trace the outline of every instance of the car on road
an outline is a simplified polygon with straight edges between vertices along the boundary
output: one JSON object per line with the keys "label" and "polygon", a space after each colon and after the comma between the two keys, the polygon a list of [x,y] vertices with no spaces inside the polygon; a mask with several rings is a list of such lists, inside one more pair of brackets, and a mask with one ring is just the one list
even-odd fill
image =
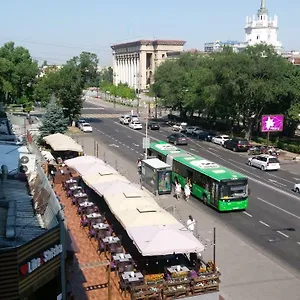
{"label": "car on road", "polygon": [[198,139],[203,140],[209,142],[211,142],[213,137],[217,136],[216,135],[215,133],[207,131],[200,131],[196,136]]}
{"label": "car on road", "polygon": [[141,130],[143,128],[141,123],[138,121],[132,121],[129,123],[129,127],[135,130]]}
{"label": "car on road", "polygon": [[124,125],[128,125],[130,123],[131,119],[129,115],[123,115],[119,118],[119,122]]}
{"label": "car on road", "polygon": [[293,190],[294,191],[300,194],[300,183],[296,184],[295,183]]}
{"label": "car on road", "polygon": [[200,127],[194,126],[187,126],[185,130],[185,133],[188,135],[192,135],[194,131],[195,130]]}
{"label": "car on road", "polygon": [[187,145],[188,143],[186,136],[181,133],[174,133],[170,135],[167,138],[167,142],[169,143],[173,143],[175,145]]}
{"label": "car on road", "polygon": [[230,139],[224,142],[224,148],[232,150],[235,152],[239,151],[243,152],[241,151],[247,152],[250,148],[251,145],[247,139],[243,139],[233,138],[234,139]]}
{"label": "car on road", "polygon": [[187,126],[187,123],[183,122],[182,123],[178,123],[172,126],[172,130],[175,131],[176,131],[180,132],[185,130]]}
{"label": "car on road", "polygon": [[139,116],[135,114],[131,114],[130,116],[129,114],[129,117],[131,121],[135,121],[139,122],[140,121]]}
{"label": "car on road", "polygon": [[148,127],[147,125],[148,129],[155,130],[159,130],[160,129],[160,125],[156,122],[151,121],[149,122],[148,123]]}
{"label": "car on road", "polygon": [[196,137],[202,133],[203,131],[201,128],[197,127],[193,130],[192,134],[194,138],[195,137]]}
{"label": "car on road", "polygon": [[256,167],[262,170],[262,171],[279,170],[280,168],[280,163],[277,157],[269,155],[257,155],[259,156],[250,157],[248,160],[248,165],[251,166]]}
{"label": "car on road", "polygon": [[82,124],[81,125],[81,130],[84,132],[93,132],[92,126],[88,123],[84,123]]}
{"label": "car on road", "polygon": [[221,145],[223,146],[225,141],[229,140],[231,138],[227,135],[218,135],[212,138],[212,142],[216,144]]}
{"label": "car on road", "polygon": [[83,119],[78,119],[80,120],[77,120],[75,124],[77,126],[75,127],[81,128],[81,124],[86,123],[87,122]]}

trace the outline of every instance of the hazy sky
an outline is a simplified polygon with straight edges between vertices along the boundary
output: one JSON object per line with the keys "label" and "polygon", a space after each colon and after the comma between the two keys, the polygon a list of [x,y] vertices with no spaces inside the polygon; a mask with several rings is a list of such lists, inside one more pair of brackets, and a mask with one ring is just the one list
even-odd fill
{"label": "hazy sky", "polygon": [[[110,45],[117,43],[140,39],[181,39],[187,41],[185,49],[196,48],[202,50],[205,42],[209,42],[217,40],[235,40],[244,41],[244,28],[246,16],[251,16],[256,13],[260,6],[260,0],[213,0],[209,1],[199,0],[154,0],[150,1],[140,0],[117,0],[113,1],[101,0],[25,0],[2,0],[1,4],[0,25],[0,45],[12,41],[29,49],[33,57],[41,61],[46,60],[50,63],[60,64],[83,51],[95,52],[98,56],[100,65],[110,65],[112,61]],[[277,14],[279,19],[279,38],[286,50],[295,49],[300,50],[300,25],[299,18],[300,0],[266,0],[270,15]]]}

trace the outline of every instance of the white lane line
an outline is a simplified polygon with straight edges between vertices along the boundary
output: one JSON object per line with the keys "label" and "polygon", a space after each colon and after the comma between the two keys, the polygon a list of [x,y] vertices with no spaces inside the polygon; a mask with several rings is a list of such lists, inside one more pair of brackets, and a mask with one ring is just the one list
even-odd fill
{"label": "white lane line", "polygon": [[133,143],[133,144],[135,147],[139,147],[139,144],[137,144]]}
{"label": "white lane line", "polygon": [[252,215],[244,211],[243,213],[248,216],[252,218]]}
{"label": "white lane line", "polygon": [[272,179],[267,179],[274,184],[280,185],[286,187],[286,185],[281,183],[277,181]]}
{"label": "white lane line", "polygon": [[127,146],[123,143],[122,144],[123,146]]}
{"label": "white lane line", "polygon": [[134,151],[133,147],[132,149],[131,147],[130,150]]}
{"label": "white lane line", "polygon": [[119,132],[119,130],[117,129],[114,130],[117,132]]}
{"label": "white lane line", "polygon": [[280,231],[278,231],[276,232],[287,238],[289,238],[289,236]]}
{"label": "white lane line", "polygon": [[125,146],[129,149],[131,148],[127,145]]}
{"label": "white lane line", "polygon": [[259,223],[263,224],[265,226],[271,228],[269,227],[271,226],[266,223],[262,221],[259,221]]}
{"label": "white lane line", "polygon": [[299,180],[300,182],[300,178],[293,177],[294,180],[298,182]]}
{"label": "white lane line", "polygon": [[138,151],[134,151],[138,154],[140,153]]}
{"label": "white lane line", "polygon": [[120,141],[117,142],[120,144],[122,144],[122,142]]}
{"label": "white lane line", "polygon": [[210,148],[209,146],[208,150],[213,151],[218,151],[218,150],[214,148]]}
{"label": "white lane line", "polygon": [[300,245],[300,242],[298,242],[296,243]]}
{"label": "white lane line", "polygon": [[286,210],[271,203],[261,198],[257,197],[257,199],[277,209],[287,214],[296,218],[300,220],[300,216],[294,214]]}
{"label": "white lane line", "polygon": [[128,138],[133,138],[130,136],[128,136]]}
{"label": "white lane line", "polygon": [[192,148],[189,150],[194,151],[198,151]]}

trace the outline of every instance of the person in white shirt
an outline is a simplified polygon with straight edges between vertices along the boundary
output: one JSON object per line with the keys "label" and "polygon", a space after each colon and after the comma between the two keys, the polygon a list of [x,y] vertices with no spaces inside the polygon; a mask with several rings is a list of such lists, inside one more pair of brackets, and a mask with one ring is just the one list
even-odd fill
{"label": "person in white shirt", "polygon": [[187,182],[184,188],[185,197],[186,201],[189,201],[190,195],[191,193],[190,186],[189,182]]}
{"label": "person in white shirt", "polygon": [[195,221],[191,215],[189,215],[189,217],[186,224],[187,224],[187,227],[189,231],[194,232],[195,226]]}

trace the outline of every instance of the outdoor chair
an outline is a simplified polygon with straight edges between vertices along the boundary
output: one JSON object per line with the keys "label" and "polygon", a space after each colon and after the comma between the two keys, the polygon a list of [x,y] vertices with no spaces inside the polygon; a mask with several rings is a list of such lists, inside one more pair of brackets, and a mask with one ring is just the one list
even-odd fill
{"label": "outdoor chair", "polygon": [[94,213],[94,211],[93,207],[90,207],[86,208],[85,212],[86,214],[90,214]]}
{"label": "outdoor chair", "polygon": [[89,239],[94,238],[95,238],[96,232],[92,227],[89,231],[88,235],[89,237]]}
{"label": "outdoor chair", "polygon": [[102,240],[103,239],[98,239],[98,249],[97,250],[99,254],[103,253],[105,250],[105,246]]}
{"label": "outdoor chair", "polygon": [[77,213],[78,215],[82,215],[83,210],[81,209],[83,208],[79,207],[77,209]]}
{"label": "outdoor chair", "polygon": [[81,219],[80,224],[81,227],[87,227],[89,225],[89,221],[86,219]]}
{"label": "outdoor chair", "polygon": [[94,212],[97,212],[95,213],[99,212],[99,210],[98,206],[95,205],[94,208]]}
{"label": "outdoor chair", "polygon": [[116,247],[115,252],[116,253],[124,253],[123,248],[121,246],[117,246],[119,247]]}
{"label": "outdoor chair", "polygon": [[134,270],[134,266],[131,264],[127,265],[125,265],[124,268],[124,272],[129,272]]}

